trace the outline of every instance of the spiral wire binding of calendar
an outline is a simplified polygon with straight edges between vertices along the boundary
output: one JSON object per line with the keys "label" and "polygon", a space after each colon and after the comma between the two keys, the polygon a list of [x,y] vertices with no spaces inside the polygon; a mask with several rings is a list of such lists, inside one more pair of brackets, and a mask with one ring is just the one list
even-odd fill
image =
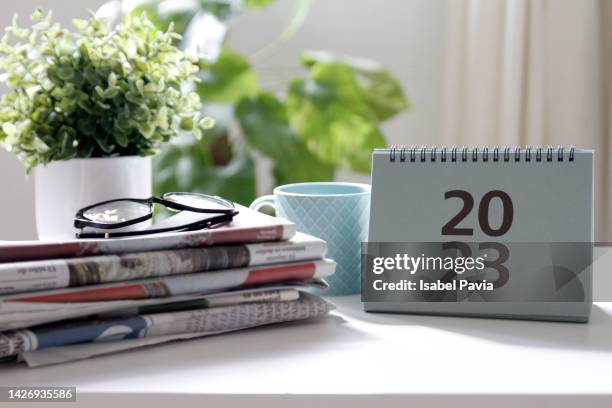
{"label": "spiral wire binding of calendar", "polygon": [[[392,145],[389,151],[389,157],[391,162],[395,162],[399,151],[399,162],[426,162],[428,157],[430,162],[435,162],[439,159],[442,162],[446,162],[449,157],[451,162],[468,162],[471,157],[471,162],[477,162],[479,157],[479,149],[475,146],[471,147],[463,146],[461,147],[453,146],[449,148],[444,146],[439,149],[435,146],[428,147],[424,146],[419,147],[413,146],[408,148],[404,145],[399,147]],[[524,148],[524,162],[531,162],[534,155],[536,162],[553,162],[556,155],[556,160],[560,162],[564,160],[564,147],[559,145],[555,148],[549,145],[545,148],[538,146],[532,149],[531,145]],[[517,162],[521,162],[521,154],[522,148],[519,146],[513,148],[506,146],[502,148],[495,146],[492,149],[486,146],[482,148],[482,153],[481,157],[483,162],[488,162],[491,155],[492,162],[508,162],[512,161]],[[568,161],[573,162],[575,158],[575,146],[571,145],[569,149]],[[531,154],[534,149],[536,154]]]}

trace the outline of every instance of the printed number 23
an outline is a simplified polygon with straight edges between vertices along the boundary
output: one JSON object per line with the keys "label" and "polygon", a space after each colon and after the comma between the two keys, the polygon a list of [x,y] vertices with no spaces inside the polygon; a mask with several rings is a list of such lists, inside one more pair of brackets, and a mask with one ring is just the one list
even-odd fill
{"label": "printed number 23", "polygon": [[[478,221],[482,230],[486,235],[496,237],[501,236],[508,232],[512,224],[514,215],[514,210],[512,200],[508,194],[499,190],[494,190],[486,193],[481,199],[478,210]],[[455,216],[442,227],[442,235],[465,236],[473,236],[473,228],[458,228],[457,225],[470,213],[474,206],[474,198],[469,192],[462,190],[453,190],[445,192],[444,199],[455,198],[460,198],[463,202],[463,207]],[[509,251],[507,247],[500,243],[491,242],[479,244],[479,249],[492,249],[497,251],[499,255],[495,260],[485,262],[485,266],[493,268],[497,270],[499,275],[498,279],[494,282],[494,287],[497,288],[504,286],[509,280],[509,270],[504,266],[504,262],[509,259]],[[489,207],[491,202],[495,197],[502,201],[503,211],[502,222],[499,228],[495,229],[491,227],[489,219]],[[464,256],[471,256],[471,250],[470,246],[459,242],[450,242],[446,247],[455,247],[461,250]]]}

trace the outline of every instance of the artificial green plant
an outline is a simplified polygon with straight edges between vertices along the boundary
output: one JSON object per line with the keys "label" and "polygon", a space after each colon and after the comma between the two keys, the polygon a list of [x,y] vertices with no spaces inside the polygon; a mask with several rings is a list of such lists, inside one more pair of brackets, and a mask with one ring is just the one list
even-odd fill
{"label": "artificial green plant", "polygon": [[194,74],[198,71],[197,58],[187,56],[174,45],[181,37],[168,26],[163,32],[143,15],[126,16],[123,22],[113,28],[93,15],[88,20],[73,20],[75,31],[64,30],[52,20],[51,12],[45,16],[38,9],[31,18],[32,24],[28,29],[20,27],[16,16],[0,43],[0,73],[11,90],[0,98],[0,145],[15,153],[29,171],[37,165],[52,161],[79,158],[131,155],[149,155],[158,151],[161,142],[167,141],[181,132],[190,132],[200,138],[204,129],[211,126],[210,119],[202,118],[200,97],[194,92],[184,92],[181,87],[184,83],[195,79]]}

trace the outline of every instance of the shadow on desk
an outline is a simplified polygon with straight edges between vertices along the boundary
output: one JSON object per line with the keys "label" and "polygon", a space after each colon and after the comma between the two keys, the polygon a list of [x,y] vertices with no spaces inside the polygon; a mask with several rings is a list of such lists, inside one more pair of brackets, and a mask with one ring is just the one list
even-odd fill
{"label": "shadow on desk", "polygon": [[386,313],[369,313],[364,312],[358,299],[343,298],[336,301],[341,304],[340,310],[348,317],[372,324],[391,325],[415,325],[427,327],[432,329],[448,331],[464,335],[507,344],[530,347],[557,348],[612,352],[612,302],[608,308],[594,303],[589,323],[576,323],[499,319],[475,317],[456,317]]}

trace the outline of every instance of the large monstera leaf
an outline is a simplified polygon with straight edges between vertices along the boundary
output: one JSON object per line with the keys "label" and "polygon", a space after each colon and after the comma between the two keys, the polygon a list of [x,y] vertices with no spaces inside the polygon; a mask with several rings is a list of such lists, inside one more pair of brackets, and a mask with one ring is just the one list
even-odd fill
{"label": "large monstera leaf", "polygon": [[398,81],[386,68],[376,61],[337,55],[323,51],[309,51],[302,53],[301,58],[303,64],[309,68],[321,63],[338,63],[350,68],[354,75],[358,85],[362,91],[365,102],[379,121],[387,120],[410,107],[410,103],[406,98]]}
{"label": "large monstera leaf", "polygon": [[334,176],[334,167],[321,161],[317,156],[310,152],[303,141],[294,133],[289,124],[285,106],[271,94],[263,92],[252,98],[243,99],[236,107],[236,115],[242,128],[246,140],[250,147],[257,150],[274,161],[273,173],[277,184],[284,184],[294,182],[317,181],[325,181],[332,180]]}

